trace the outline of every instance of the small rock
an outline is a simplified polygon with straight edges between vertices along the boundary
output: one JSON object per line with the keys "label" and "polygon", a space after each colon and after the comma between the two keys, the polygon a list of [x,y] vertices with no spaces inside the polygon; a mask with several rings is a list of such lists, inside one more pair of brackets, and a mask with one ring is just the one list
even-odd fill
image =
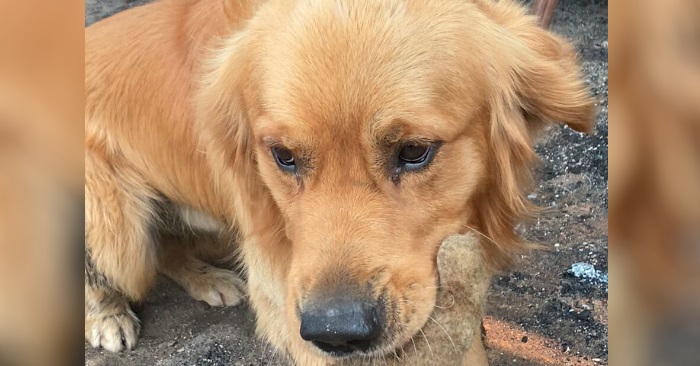
{"label": "small rock", "polygon": [[170,347],[172,347],[178,342],[174,341],[164,341],[166,342],[159,343],[157,346],[157,348],[162,350],[163,349]]}
{"label": "small rock", "polygon": [[581,262],[573,263],[569,272],[579,279],[585,280],[589,280],[598,282],[606,284],[608,283],[608,275],[596,270],[592,264]]}
{"label": "small rock", "polygon": [[591,317],[591,311],[587,310],[585,310],[578,313],[576,313],[576,317],[580,320],[589,320]]}

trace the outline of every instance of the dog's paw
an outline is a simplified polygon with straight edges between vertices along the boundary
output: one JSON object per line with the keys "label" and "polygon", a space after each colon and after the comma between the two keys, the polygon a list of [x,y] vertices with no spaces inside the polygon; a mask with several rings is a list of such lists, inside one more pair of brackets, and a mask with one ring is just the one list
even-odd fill
{"label": "dog's paw", "polygon": [[127,308],[122,312],[104,316],[98,315],[90,317],[93,319],[86,320],[86,338],[93,347],[97,348],[101,347],[106,350],[113,352],[119,352],[125,350],[130,350],[134,348],[136,344],[140,330],[140,324],[138,319],[131,309]]}
{"label": "dog's paw", "polygon": [[192,277],[186,281],[185,288],[192,298],[196,300],[203,301],[212,306],[234,306],[239,304],[245,296],[245,282],[239,278],[235,272],[211,266],[202,267],[196,274],[191,274]]}

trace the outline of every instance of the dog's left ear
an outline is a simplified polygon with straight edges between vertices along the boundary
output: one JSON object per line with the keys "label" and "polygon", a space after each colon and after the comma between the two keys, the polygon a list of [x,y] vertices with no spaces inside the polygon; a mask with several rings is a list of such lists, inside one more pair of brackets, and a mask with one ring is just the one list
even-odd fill
{"label": "dog's left ear", "polygon": [[486,244],[488,256],[496,267],[503,267],[513,255],[524,248],[521,238],[513,229],[517,223],[531,215],[533,208],[527,197],[532,181],[530,169],[537,159],[534,149],[534,139],[544,126],[553,123],[562,123],[579,132],[591,132],[594,126],[595,105],[580,71],[576,53],[568,42],[539,26],[536,17],[529,15],[524,7],[509,0],[472,0],[495,24],[490,28],[492,41],[488,48],[492,52],[489,78],[490,128],[489,138],[490,150],[489,164],[492,170],[490,185],[494,188],[484,194],[480,220],[486,235],[493,239],[493,244]]}
{"label": "dog's left ear", "polygon": [[[535,17],[525,14],[516,17],[514,8],[506,8],[496,20],[508,31],[503,40],[506,49],[507,71],[510,75],[511,89],[504,90],[511,95],[501,95],[502,101],[511,104],[502,107],[520,109],[531,133],[537,132],[543,125],[553,122],[562,123],[579,132],[591,133],[594,127],[595,105],[581,73],[577,54],[571,44],[557,35],[539,26]],[[502,1],[493,6],[506,6],[509,1]]]}
{"label": "dog's left ear", "polygon": [[574,130],[580,132],[591,133],[594,126],[595,106],[588,87],[584,83],[576,55],[571,46],[556,36],[547,31],[537,28],[533,35],[534,39],[530,40],[536,59],[524,65],[518,76],[520,101],[530,128],[538,128],[540,123],[555,122],[564,123]]}

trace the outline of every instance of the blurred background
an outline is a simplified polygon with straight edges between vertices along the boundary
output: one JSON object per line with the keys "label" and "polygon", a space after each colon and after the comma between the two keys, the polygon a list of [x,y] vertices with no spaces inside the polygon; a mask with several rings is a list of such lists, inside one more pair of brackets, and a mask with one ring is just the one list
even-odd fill
{"label": "blurred background", "polygon": [[610,3],[610,61],[609,65],[610,109],[609,191],[610,199],[610,246],[609,265],[611,270],[610,331],[611,361],[616,365],[700,365],[700,219],[700,0],[615,0]]}
{"label": "blurred background", "polygon": [[0,365],[76,365],[83,357],[80,351],[83,298],[80,284],[82,273],[83,209],[83,90],[84,38],[83,23],[84,5],[81,0],[48,1],[34,0],[0,0]]}
{"label": "blurred background", "polygon": [[[583,52],[602,52],[609,57],[609,74],[599,75],[594,67],[586,71],[594,86],[605,76],[606,117],[600,124],[611,142],[606,159],[593,156],[588,167],[594,178],[604,178],[603,191],[593,191],[593,196],[607,191],[609,197],[598,201],[608,222],[604,248],[609,250],[596,266],[606,268],[610,278],[608,312],[610,359],[614,365],[700,365],[700,0],[613,0],[609,5],[609,30],[579,49]],[[74,365],[83,363],[82,305],[81,278],[82,269],[83,85],[83,26],[106,14],[99,11],[110,2],[88,0],[92,7],[86,12],[85,1],[0,0],[0,365]],[[561,1],[553,16],[552,30],[585,40],[593,34],[591,19],[599,19],[594,11],[580,19],[572,16],[571,8],[587,10],[590,3],[599,6],[601,1]],[[510,275],[495,285],[505,288],[523,279]],[[558,137],[577,144],[577,138],[560,133],[550,144],[559,144]],[[589,342],[576,332],[570,339]],[[592,146],[590,139],[573,146]]]}

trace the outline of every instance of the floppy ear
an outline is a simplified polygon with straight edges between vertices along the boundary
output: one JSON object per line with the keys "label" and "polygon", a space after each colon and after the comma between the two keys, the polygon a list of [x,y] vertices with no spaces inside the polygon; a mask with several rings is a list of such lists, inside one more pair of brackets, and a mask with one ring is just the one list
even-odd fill
{"label": "floppy ear", "polygon": [[506,62],[498,66],[497,74],[499,85],[508,84],[509,88],[501,88],[502,98],[513,108],[521,108],[529,124],[528,128],[533,132],[547,122],[561,122],[580,132],[591,132],[594,125],[594,103],[584,82],[579,67],[577,54],[569,42],[538,25],[538,18],[528,13],[527,8],[512,0],[473,0],[479,9],[498,26],[497,35],[500,51],[498,57]]}
{"label": "floppy ear", "polygon": [[250,110],[250,99],[255,99],[254,84],[250,82],[253,71],[253,66],[250,60],[251,39],[247,30],[242,30],[226,40],[206,58],[194,98],[196,110],[196,121],[195,128],[200,140],[200,150],[204,153],[213,173],[213,179],[220,197],[228,197],[231,202],[226,202],[221,215],[228,219],[237,221],[227,223],[235,226],[244,236],[252,227],[252,215],[241,215],[236,213],[247,212],[245,202],[259,200],[261,207],[267,197],[260,189],[254,151],[252,132],[248,114]]}
{"label": "floppy ear", "polygon": [[525,32],[519,36],[524,38],[533,52],[524,56],[521,64],[513,69],[518,102],[523,111],[530,132],[536,132],[544,124],[552,122],[564,123],[575,131],[587,133],[592,132],[594,125],[595,108],[593,100],[580,72],[577,56],[571,45],[552,33],[538,27],[533,27],[530,32]]}
{"label": "floppy ear", "polygon": [[537,25],[537,19],[527,14],[523,6],[507,1],[492,2],[480,1],[478,6],[500,26],[498,42],[499,63],[494,65],[491,85],[495,85],[490,96],[491,126],[489,140],[491,146],[490,163],[493,174],[490,188],[485,195],[480,220],[486,235],[493,239],[489,252],[494,264],[501,266],[508,263],[513,253],[525,248],[519,236],[513,232],[513,227],[533,212],[533,208],[525,196],[531,186],[531,176],[530,169],[537,160],[533,145],[534,138],[547,124],[562,123],[579,132],[590,132],[594,125],[595,106],[577,64],[577,57],[571,46],[562,39]]}

